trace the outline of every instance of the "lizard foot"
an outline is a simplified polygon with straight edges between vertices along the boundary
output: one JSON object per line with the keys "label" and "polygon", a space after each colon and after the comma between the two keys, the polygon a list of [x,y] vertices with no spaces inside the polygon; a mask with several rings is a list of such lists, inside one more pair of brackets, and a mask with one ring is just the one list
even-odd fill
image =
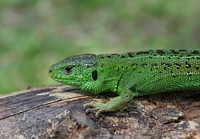
{"label": "lizard foot", "polygon": [[119,96],[116,97],[111,99],[106,103],[104,103],[92,101],[83,105],[85,107],[83,108],[90,107],[94,107],[92,108],[86,109],[86,112],[91,112],[98,111],[94,114],[98,117],[101,113],[106,112],[111,112],[119,110],[125,106],[131,101],[133,97],[131,93],[126,93],[125,95]]}
{"label": "lizard foot", "polygon": [[84,108],[88,107],[92,107],[94,108],[90,108],[86,109],[86,113],[97,111],[95,114],[96,117],[100,117],[98,116],[103,112],[105,112],[110,111],[106,105],[106,104],[99,102],[92,101],[83,105]]}

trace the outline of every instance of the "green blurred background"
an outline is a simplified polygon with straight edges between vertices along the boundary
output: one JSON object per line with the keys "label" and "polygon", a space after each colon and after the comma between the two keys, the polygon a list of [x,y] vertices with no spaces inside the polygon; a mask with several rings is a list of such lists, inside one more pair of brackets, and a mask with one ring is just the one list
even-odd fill
{"label": "green blurred background", "polygon": [[24,89],[29,85],[37,86],[42,85],[55,84],[57,83],[49,78],[47,72],[49,66],[54,63],[68,56],[83,53],[110,53],[134,51],[161,48],[175,48],[190,49],[199,48],[200,38],[200,0],[174,0],[172,1],[162,0],[104,0],[34,0],[30,1],[26,0],[1,0],[0,3],[0,92],[1,94]]}

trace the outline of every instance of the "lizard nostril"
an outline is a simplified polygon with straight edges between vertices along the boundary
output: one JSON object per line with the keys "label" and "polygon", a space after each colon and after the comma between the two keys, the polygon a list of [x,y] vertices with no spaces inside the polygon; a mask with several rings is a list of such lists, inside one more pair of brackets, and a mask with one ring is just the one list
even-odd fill
{"label": "lizard nostril", "polygon": [[53,71],[50,69],[49,72],[50,73]]}

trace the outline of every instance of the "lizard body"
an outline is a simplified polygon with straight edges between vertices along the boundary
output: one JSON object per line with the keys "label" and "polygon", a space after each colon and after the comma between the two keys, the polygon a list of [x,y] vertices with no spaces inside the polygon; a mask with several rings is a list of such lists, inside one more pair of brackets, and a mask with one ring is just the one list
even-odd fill
{"label": "lizard body", "polygon": [[200,89],[200,50],[175,50],[152,50],[146,51],[132,52],[121,54],[101,54],[97,55],[93,54],[85,54],[73,56],[67,58],[53,65],[49,69],[49,75],[55,80],[70,85],[79,87],[84,90],[89,91],[94,94],[99,94],[103,92],[111,91],[116,93],[120,96],[113,98],[106,103],[95,102],[93,101],[85,104],[84,107],[90,106],[94,108],[87,109],[87,112],[93,111],[97,111],[96,114],[97,116],[103,112],[115,111],[120,109],[127,105],[134,97],[165,92],[180,90],[196,90]]}

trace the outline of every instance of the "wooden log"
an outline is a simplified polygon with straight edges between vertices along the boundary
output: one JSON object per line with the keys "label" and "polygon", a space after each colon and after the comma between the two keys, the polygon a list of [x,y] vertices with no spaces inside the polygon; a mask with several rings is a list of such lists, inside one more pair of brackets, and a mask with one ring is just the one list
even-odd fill
{"label": "wooden log", "polygon": [[95,117],[94,113],[86,114],[84,109],[83,104],[92,100],[105,102],[112,98],[114,94],[108,95],[107,94],[103,95],[93,96],[88,93],[67,85],[67,90],[64,92],[57,92],[52,90],[63,88],[63,86],[57,86],[34,87],[6,96],[0,96],[0,139],[45,139],[64,139],[70,138],[74,139],[79,138],[148,138],[193,138],[200,139],[200,91],[171,92],[166,93],[135,98],[131,104],[125,108],[117,112],[107,113],[103,114],[99,117]]}

